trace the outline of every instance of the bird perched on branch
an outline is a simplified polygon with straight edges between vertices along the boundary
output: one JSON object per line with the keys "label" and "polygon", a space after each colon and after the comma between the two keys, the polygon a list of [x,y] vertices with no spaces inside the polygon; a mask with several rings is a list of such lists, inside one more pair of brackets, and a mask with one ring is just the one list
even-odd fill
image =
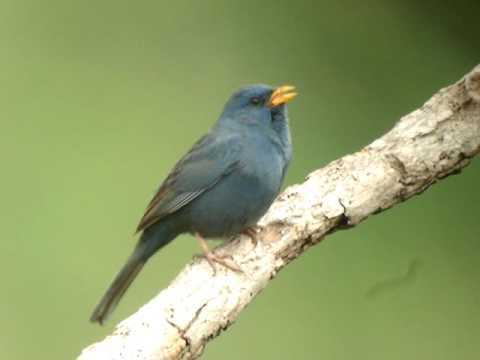
{"label": "bird perched on branch", "polygon": [[137,228],[141,235],[133,252],[110,286],[91,316],[91,321],[102,324],[115,307],[131,283],[151,256],[182,233],[192,233],[198,240],[205,257],[215,272],[215,262],[233,270],[241,270],[209,250],[205,238],[225,238],[241,233],[248,234],[254,240],[255,233],[252,227],[268,209],[279,192],[292,152],[286,105],[296,94],[292,86],[273,87],[265,85],[253,85],[241,89],[230,97],[216,123],[206,135],[196,142],[190,150],[175,166],[164,181],[148,206]]}

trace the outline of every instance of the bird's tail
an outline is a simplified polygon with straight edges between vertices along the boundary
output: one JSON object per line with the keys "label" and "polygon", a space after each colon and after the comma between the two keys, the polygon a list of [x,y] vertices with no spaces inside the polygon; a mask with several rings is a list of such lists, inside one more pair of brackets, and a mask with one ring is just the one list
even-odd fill
{"label": "bird's tail", "polygon": [[113,311],[128,288],[139,273],[149,258],[160,248],[164,246],[174,239],[175,235],[167,231],[145,231],[142,235],[134,251],[120,271],[116,276],[108,289],[94,310],[90,318],[90,321],[102,324]]}

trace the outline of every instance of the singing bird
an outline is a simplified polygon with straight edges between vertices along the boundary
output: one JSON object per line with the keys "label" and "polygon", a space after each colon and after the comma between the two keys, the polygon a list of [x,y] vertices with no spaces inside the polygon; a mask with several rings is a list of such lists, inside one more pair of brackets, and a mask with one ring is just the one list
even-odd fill
{"label": "singing bird", "polygon": [[210,251],[205,238],[228,238],[242,232],[254,238],[255,232],[253,226],[268,209],[280,190],[292,154],[292,150],[286,104],[297,95],[293,86],[281,86],[276,88],[266,85],[251,85],[243,88],[234,93],[227,102],[219,118],[209,132],[197,141],[186,155],[178,161],[164,181],[149,204],[137,228],[141,234],[134,250],[91,315],[90,321],[102,324],[113,310],[127,289],[150,257],[161,248],[183,233],[191,233],[199,240],[204,256],[214,270],[217,263],[233,270],[240,270]]}

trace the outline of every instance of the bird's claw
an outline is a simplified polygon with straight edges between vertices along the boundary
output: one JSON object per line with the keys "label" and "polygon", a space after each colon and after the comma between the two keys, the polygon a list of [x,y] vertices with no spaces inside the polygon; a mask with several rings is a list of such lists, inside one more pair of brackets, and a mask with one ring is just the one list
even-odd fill
{"label": "bird's claw", "polygon": [[255,248],[258,242],[258,233],[255,227],[247,227],[240,233],[249,237],[250,237],[251,240]]}
{"label": "bird's claw", "polygon": [[232,261],[233,265],[223,259],[228,255],[222,256],[216,255],[208,249],[208,245],[203,237],[199,233],[195,233],[195,235],[203,252],[203,255],[199,255],[205,258],[208,262],[212,269],[214,274],[216,274],[216,269],[215,262],[233,271],[243,273],[239,266]]}
{"label": "bird's claw", "polygon": [[225,258],[230,256],[227,255],[223,256],[216,255],[211,252],[209,252],[202,255],[201,256],[205,258],[211,267],[212,269],[214,274],[216,274],[217,270],[215,263],[219,264],[230,270],[234,271],[235,272],[243,273],[243,270],[233,261],[226,261]]}

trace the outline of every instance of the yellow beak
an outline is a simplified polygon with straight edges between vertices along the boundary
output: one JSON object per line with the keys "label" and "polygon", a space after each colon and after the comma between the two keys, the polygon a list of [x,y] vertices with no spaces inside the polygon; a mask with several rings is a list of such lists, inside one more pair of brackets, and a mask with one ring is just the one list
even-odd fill
{"label": "yellow beak", "polygon": [[296,90],[294,86],[285,85],[279,87],[275,89],[267,103],[267,106],[271,107],[275,107],[286,103],[294,98],[298,94],[293,90]]}

